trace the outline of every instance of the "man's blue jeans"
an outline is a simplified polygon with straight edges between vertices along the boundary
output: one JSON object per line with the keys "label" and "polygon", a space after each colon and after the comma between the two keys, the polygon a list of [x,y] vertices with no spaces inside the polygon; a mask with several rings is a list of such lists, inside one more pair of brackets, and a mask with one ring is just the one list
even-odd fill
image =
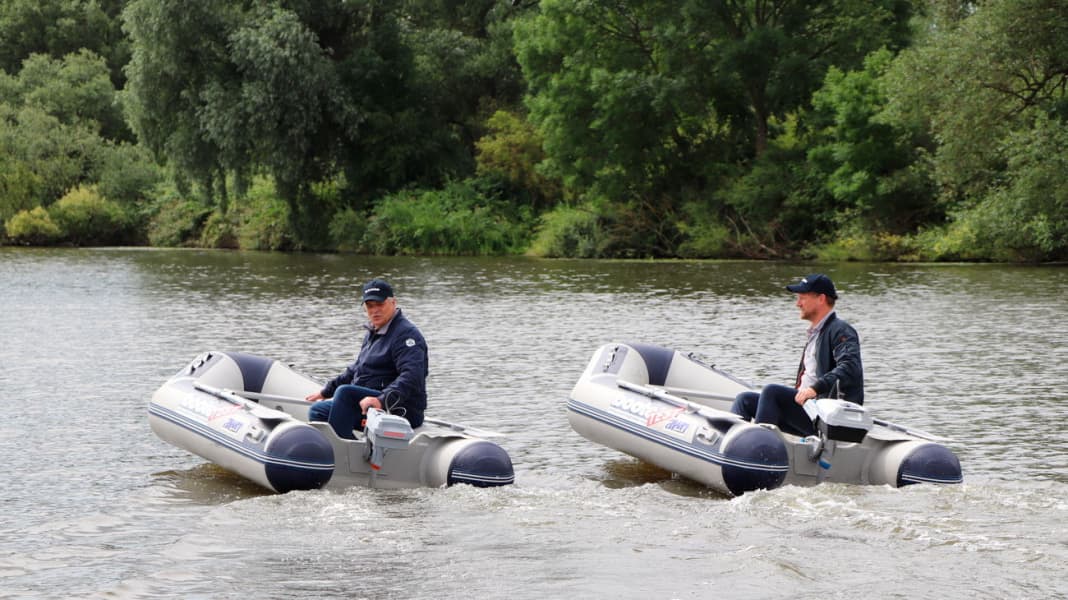
{"label": "man's blue jeans", "polygon": [[358,403],[366,396],[381,396],[381,391],[357,385],[342,385],[336,389],[332,399],[316,402],[309,409],[309,421],[327,421],[341,439],[355,439],[354,430],[363,431],[363,417]]}
{"label": "man's blue jeans", "polygon": [[738,394],[731,408],[732,412],[746,419],[754,419],[758,423],[776,424],[782,431],[801,436],[815,435],[813,423],[805,411],[795,400],[797,389],[779,384],[769,384],[764,387],[759,394],[755,392],[743,392]]}

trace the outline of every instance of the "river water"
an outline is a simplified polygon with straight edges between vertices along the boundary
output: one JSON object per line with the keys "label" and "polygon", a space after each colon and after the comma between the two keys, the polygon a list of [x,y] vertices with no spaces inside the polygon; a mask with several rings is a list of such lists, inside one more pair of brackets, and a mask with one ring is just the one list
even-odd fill
{"label": "river water", "polygon": [[[0,392],[5,413],[0,435],[0,598],[728,598],[1057,598],[1068,593],[1068,403],[1068,268],[979,265],[789,264],[733,262],[550,261],[529,259],[398,258],[136,249],[0,249]],[[876,416],[948,437],[964,468],[963,486],[890,488],[837,485],[762,491],[731,499],[592,443],[569,430],[564,407],[571,387],[598,346],[611,341],[643,341],[685,349],[746,380],[771,383],[791,380],[806,328],[783,285],[817,268],[831,274],[841,290],[838,312],[862,334],[868,406]],[[422,328],[431,348],[430,415],[499,431],[516,467],[516,485],[504,488],[314,491],[272,495],[156,438],[147,425],[147,400],[163,381],[203,350],[236,350],[276,357],[317,378],[331,377],[351,360],[359,340],[358,284],[374,275],[391,279],[405,313]]]}

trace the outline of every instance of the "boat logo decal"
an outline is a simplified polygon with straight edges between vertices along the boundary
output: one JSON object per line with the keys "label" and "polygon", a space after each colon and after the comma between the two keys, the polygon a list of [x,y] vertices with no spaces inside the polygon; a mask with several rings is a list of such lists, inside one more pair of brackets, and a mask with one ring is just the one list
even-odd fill
{"label": "boat logo decal", "polygon": [[665,425],[665,429],[676,432],[681,434],[686,432],[689,426],[689,423],[677,419],[673,419]]}
{"label": "boat logo decal", "polygon": [[230,432],[235,434],[239,433],[245,424],[241,421],[231,416],[222,427],[226,430]]}
{"label": "boat logo decal", "polygon": [[220,418],[234,414],[243,410],[242,406],[236,405],[195,393],[189,393],[182,397],[178,405],[182,409],[202,417],[209,421],[213,421]]}
{"label": "boat logo decal", "polygon": [[[616,399],[611,403],[611,407],[618,409],[635,416],[645,419],[646,426],[651,427],[663,422],[671,420],[676,416],[685,411],[685,407],[675,407],[665,410],[661,410],[654,407],[652,403],[643,399],[624,396]],[[672,429],[681,433],[685,431],[685,427],[682,430]]]}

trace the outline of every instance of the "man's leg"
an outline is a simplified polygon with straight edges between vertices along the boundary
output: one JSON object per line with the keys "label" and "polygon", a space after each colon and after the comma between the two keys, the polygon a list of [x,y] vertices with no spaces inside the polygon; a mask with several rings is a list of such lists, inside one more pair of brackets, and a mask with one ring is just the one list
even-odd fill
{"label": "man's leg", "polygon": [[333,402],[332,400],[323,400],[312,404],[309,409],[309,421],[327,421],[330,413]]}
{"label": "man's leg", "polygon": [[768,384],[763,387],[760,393],[755,418],[755,422],[780,425],[782,414],[782,407],[788,402],[792,402],[797,392],[795,388],[777,384]]}
{"label": "man's leg", "polygon": [[788,404],[781,405],[781,412],[780,429],[788,433],[800,436],[808,436],[816,434],[815,428],[813,422],[802,406],[797,404],[793,397],[791,397]]}
{"label": "man's leg", "polygon": [[758,392],[746,391],[738,394],[733,403],[731,408],[731,412],[742,417],[747,420],[752,420],[756,414],[759,396]]}
{"label": "man's leg", "polygon": [[815,432],[811,421],[801,406],[796,403],[795,399],[797,392],[796,388],[775,384],[771,384],[762,389],[758,403],[755,420],[759,423],[768,423],[776,425],[785,432],[797,435],[810,435]]}
{"label": "man's leg", "polygon": [[382,392],[370,388],[354,385],[343,385],[338,387],[333,396],[333,403],[330,409],[329,416],[327,420],[340,438],[347,439],[355,439],[353,430],[363,431],[363,416],[359,407],[359,403],[365,396],[378,396]]}

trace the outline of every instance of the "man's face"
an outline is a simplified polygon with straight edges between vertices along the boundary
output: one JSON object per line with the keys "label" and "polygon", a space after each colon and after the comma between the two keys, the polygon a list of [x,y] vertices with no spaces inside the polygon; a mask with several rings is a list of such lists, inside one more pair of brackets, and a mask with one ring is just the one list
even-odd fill
{"label": "man's face", "polygon": [[377,329],[383,326],[390,321],[394,314],[396,309],[396,299],[392,297],[381,301],[368,300],[364,304],[364,309],[373,328]]}
{"label": "man's face", "polygon": [[819,314],[825,302],[825,297],[821,294],[809,292],[807,293],[799,293],[795,295],[797,296],[796,305],[800,311],[800,319],[811,321]]}

